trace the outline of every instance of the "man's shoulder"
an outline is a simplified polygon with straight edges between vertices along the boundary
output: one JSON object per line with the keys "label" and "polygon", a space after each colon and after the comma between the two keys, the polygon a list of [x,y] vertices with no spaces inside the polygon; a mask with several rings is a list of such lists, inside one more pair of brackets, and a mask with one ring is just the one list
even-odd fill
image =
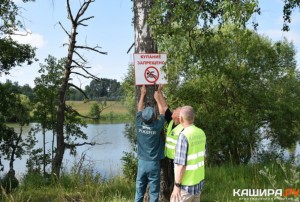
{"label": "man's shoulder", "polygon": [[158,119],[156,121],[157,124],[159,124],[163,125],[165,121],[165,116],[161,114],[160,114]]}
{"label": "man's shoulder", "polygon": [[204,131],[199,127],[193,124],[191,128],[193,130],[195,130],[200,131],[204,133]]}

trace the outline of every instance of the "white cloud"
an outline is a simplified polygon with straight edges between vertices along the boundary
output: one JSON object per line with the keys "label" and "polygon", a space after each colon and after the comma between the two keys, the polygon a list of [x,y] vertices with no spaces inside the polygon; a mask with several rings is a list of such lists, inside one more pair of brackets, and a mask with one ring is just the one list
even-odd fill
{"label": "white cloud", "polygon": [[12,38],[20,43],[25,44],[29,44],[33,46],[33,47],[40,48],[46,45],[47,43],[47,42],[41,34],[36,33],[32,33],[28,32],[26,35],[26,32],[20,32],[16,34],[18,35],[13,35],[11,36]]}

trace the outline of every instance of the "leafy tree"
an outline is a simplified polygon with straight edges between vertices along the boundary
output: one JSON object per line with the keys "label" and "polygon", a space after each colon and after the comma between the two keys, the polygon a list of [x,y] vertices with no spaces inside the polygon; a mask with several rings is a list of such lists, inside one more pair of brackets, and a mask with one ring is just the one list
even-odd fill
{"label": "leafy tree", "polygon": [[31,100],[29,101],[33,101],[34,99],[34,92],[33,88],[31,88],[28,84],[24,84],[26,85],[20,87],[20,92],[25,95]]}
{"label": "leafy tree", "polygon": [[[82,101],[86,98],[85,97],[82,93],[83,92],[81,92],[75,88],[70,88],[69,91],[69,93],[67,97],[67,100],[78,101]],[[85,90],[85,94],[87,94],[86,92]]]}
{"label": "leafy tree", "polygon": [[[0,30],[0,34],[4,33],[7,34],[12,34],[20,28],[23,28],[23,25],[21,21],[16,18],[18,17],[20,8],[17,6],[13,0],[2,0],[0,4],[0,15],[1,19]],[[23,2],[36,1],[34,0],[23,0]]]}
{"label": "leafy tree", "polygon": [[[15,178],[15,173],[13,168],[13,164],[15,157],[20,158],[24,151],[22,145],[22,128],[28,121],[29,109],[24,105],[24,95],[23,97],[17,94],[9,83],[3,84],[5,85],[0,84],[1,93],[0,104],[0,137],[1,151],[2,155],[6,155],[6,159],[10,159],[10,170],[7,175],[9,180]],[[33,62],[35,55],[35,49],[28,45],[22,45],[12,40],[10,36],[16,32],[19,28],[23,28],[22,22],[16,19],[19,14],[19,9],[12,0],[2,0],[0,3],[0,77],[2,73],[8,74],[10,69],[15,66],[20,65],[23,63],[31,64]],[[13,128],[8,127],[4,124],[10,117],[15,117],[21,126],[20,135],[14,132]],[[27,2],[31,0],[23,0],[23,2]]]}
{"label": "leafy tree", "polygon": [[100,113],[101,113],[99,105],[97,103],[93,103],[91,107],[90,112],[89,111],[90,116],[95,117],[95,119],[99,119],[100,117]]}
{"label": "leafy tree", "polygon": [[291,17],[292,14],[296,8],[300,9],[300,1],[298,0],[284,0],[283,16],[284,22],[282,30],[284,31],[288,31],[290,30],[289,26],[289,22],[290,24],[292,20]]}
{"label": "leafy tree", "polygon": [[[250,160],[252,153],[257,147],[261,138],[271,137],[283,147],[290,147],[299,137],[299,114],[299,107],[293,107],[299,104],[299,82],[299,73],[296,69],[294,46],[286,41],[273,43],[269,40],[249,30],[238,29],[234,26],[227,26],[219,32],[215,30],[211,36],[204,37],[200,32],[194,34],[194,42],[190,45],[188,40],[183,40],[179,47],[176,42],[177,36],[172,37],[161,45],[162,50],[182,57],[169,57],[167,69],[168,75],[172,79],[167,94],[171,101],[179,105],[188,104],[193,106],[198,114],[196,123],[205,130],[208,136],[208,161],[212,164],[218,164],[227,162],[240,163],[246,163]],[[191,45],[194,50],[186,50]],[[288,116],[282,116],[287,113],[291,114]]]}
{"label": "leafy tree", "polygon": [[28,66],[29,65],[34,61],[33,59],[35,56],[35,49],[33,48],[29,45],[20,44],[10,38],[0,38],[0,73],[3,73],[8,74],[10,69],[13,67],[18,66],[26,62]]}
{"label": "leafy tree", "polygon": [[[46,153],[46,146],[45,139],[46,131],[52,130],[53,139],[52,142],[52,163],[54,160],[53,156],[58,154],[57,153],[58,146],[55,147],[54,143],[57,136],[57,113],[58,103],[57,98],[59,95],[59,91],[64,75],[64,67],[66,60],[65,58],[60,60],[58,60],[52,56],[47,56],[49,57],[45,60],[46,64],[40,64],[41,69],[39,71],[42,77],[36,78],[35,82],[36,86],[34,90],[35,90],[35,103],[34,116],[38,123],[39,123],[33,132],[42,131],[43,135],[43,139],[44,145],[43,150],[43,154],[40,154],[42,150],[32,150],[33,154],[27,163],[30,169],[30,170],[37,171],[42,168],[38,164],[43,158],[43,171],[45,175],[45,167],[49,162],[49,154]],[[95,143],[76,143],[77,138],[87,139],[87,135],[81,131],[81,127],[86,127],[86,125],[83,121],[80,116],[71,106],[65,105],[63,130],[64,132],[63,140],[65,149],[69,149],[71,154],[76,154],[76,147],[81,145],[88,144],[92,145]]]}
{"label": "leafy tree", "polygon": [[[0,2],[0,76],[2,72],[3,73],[8,74],[11,68],[22,64],[26,62],[29,66],[34,60],[35,54],[35,49],[28,45],[20,44],[12,40],[10,36],[23,27],[23,25],[20,20],[17,19],[19,12],[20,8],[11,0],[4,0]],[[27,2],[31,0],[23,0],[23,2]]]}
{"label": "leafy tree", "polygon": [[[241,28],[245,28],[254,13],[260,14],[260,10],[258,6],[258,1],[256,0],[237,1],[225,0],[193,1],[175,0],[166,1],[161,0],[156,0],[151,11],[149,22],[154,35],[158,39],[166,35],[169,36],[185,36],[190,43],[193,41],[193,32],[199,29],[203,32],[208,31],[208,35],[211,28],[217,26],[220,28],[229,23],[234,24]],[[258,25],[253,21],[252,23],[255,28]]]}
{"label": "leafy tree", "polygon": [[[179,40],[185,40],[189,41],[186,45],[189,49],[185,49],[185,53],[192,49],[191,45],[193,42],[195,32],[199,29],[208,34],[211,27],[215,26],[215,22],[219,22],[219,27],[221,27],[227,23],[233,23],[240,27],[245,27],[252,14],[259,11],[256,0],[236,1],[227,0],[223,1],[218,0],[206,1],[196,1],[174,0],[167,1],[161,0],[150,0],[140,1],[136,0],[134,3],[134,11],[135,15],[134,19],[135,31],[135,53],[155,53],[160,47],[163,40],[173,36],[177,38],[175,47],[181,45]],[[154,91],[154,87],[147,88],[146,101],[153,105],[154,105],[153,97]],[[161,196],[169,199],[170,193],[165,182],[162,182]],[[162,166],[163,179],[167,178],[166,172],[168,169],[165,165]],[[139,96],[139,90],[136,90],[137,93],[135,99],[137,100]],[[171,80],[169,80],[175,83],[178,79]],[[172,50],[179,55],[177,51]]]}
{"label": "leafy tree", "polygon": [[32,149],[26,162],[26,166],[28,170],[27,169],[27,174],[33,174],[38,175],[36,174],[41,174],[41,170],[43,170],[43,176],[46,177],[47,175],[45,171],[45,167],[46,165],[51,163],[51,158],[50,153],[45,154],[42,148],[38,148],[36,149]]}
{"label": "leafy tree", "polygon": [[[35,87],[34,89],[35,97],[34,101],[35,105],[33,112],[34,118],[38,123],[33,131],[33,132],[37,132],[42,131],[43,137],[43,155],[44,159],[43,166],[43,171],[45,175],[45,168],[48,162],[47,160],[48,156],[46,153],[46,145],[45,141],[46,131],[52,131],[52,147],[51,155],[53,158],[54,152],[54,143],[56,131],[56,118],[57,105],[58,89],[60,86],[61,78],[63,74],[63,69],[64,59],[58,60],[54,57],[49,55],[45,60],[45,64],[40,64],[40,68],[39,73],[41,73],[41,76],[35,79]],[[29,163],[31,170],[33,166],[32,158],[28,160],[32,163]],[[37,155],[33,155],[33,158],[37,158]],[[32,153],[38,152],[37,150]]]}
{"label": "leafy tree", "polygon": [[114,104],[108,105],[107,106],[106,100],[102,101],[97,101],[97,102],[92,104],[89,114],[91,117],[91,118],[95,120],[99,120],[100,118],[100,116],[103,111],[104,110],[112,106]]}
{"label": "leafy tree", "polygon": [[[26,146],[33,146],[30,142],[24,139],[23,126],[28,124],[30,119],[30,115],[29,114],[31,110],[29,99],[24,95],[19,94],[12,89],[14,89],[12,84],[8,82],[4,85],[0,83],[1,96],[1,107],[5,106],[5,108],[1,108],[0,115],[0,156],[9,161],[9,170],[4,179],[4,187],[9,191],[13,190],[18,185],[18,181],[15,176],[14,164],[15,158],[22,158],[22,155],[27,154]],[[20,127],[19,131],[14,131],[13,127],[9,127],[5,124],[7,119],[13,119],[10,117],[14,117],[14,120],[18,123]]]}
{"label": "leafy tree", "polygon": [[23,85],[25,86],[20,86],[18,82],[12,82],[11,80],[7,79],[5,83],[9,83],[12,85],[10,85],[11,87],[16,93],[26,95],[30,100],[31,101],[33,100],[35,95],[34,96],[33,88],[32,88],[27,84]]}
{"label": "leafy tree", "polygon": [[129,112],[130,120],[132,120],[132,122],[131,123],[126,125],[125,131],[125,135],[129,140],[132,146],[133,150],[136,150],[137,139],[135,123],[136,114],[135,93],[134,74],[134,69],[133,65],[130,65],[128,69],[127,73],[122,83],[121,87],[124,94],[125,95],[123,99],[124,103],[126,106]]}
{"label": "leafy tree", "polygon": [[85,92],[88,97],[93,100],[98,100],[103,97],[107,97],[109,99],[116,99],[121,96],[120,87],[120,83],[116,81],[118,80],[113,79],[102,78],[95,80],[95,79],[90,82],[90,85],[85,87]]}

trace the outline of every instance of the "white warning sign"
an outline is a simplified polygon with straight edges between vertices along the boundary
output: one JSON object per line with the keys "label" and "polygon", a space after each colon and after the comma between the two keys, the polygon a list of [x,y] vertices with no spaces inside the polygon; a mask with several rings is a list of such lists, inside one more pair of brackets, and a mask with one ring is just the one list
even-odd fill
{"label": "white warning sign", "polygon": [[167,84],[167,81],[165,77],[165,73],[162,71],[162,67],[166,64],[167,56],[166,54],[147,54],[137,53],[139,54],[134,54],[134,58],[135,78],[135,83],[136,85],[140,85],[163,84]]}

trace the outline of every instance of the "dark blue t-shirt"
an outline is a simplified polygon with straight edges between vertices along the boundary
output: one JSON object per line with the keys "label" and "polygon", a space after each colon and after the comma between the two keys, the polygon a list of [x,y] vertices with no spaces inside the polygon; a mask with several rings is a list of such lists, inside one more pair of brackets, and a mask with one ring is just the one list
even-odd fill
{"label": "dark blue t-shirt", "polygon": [[160,119],[154,121],[150,124],[145,124],[142,120],[142,112],[137,112],[136,117],[137,134],[138,152],[138,158],[142,160],[153,161],[158,161],[164,158],[164,146],[163,141],[161,135],[161,133],[163,129],[165,120],[163,115],[160,115]]}

